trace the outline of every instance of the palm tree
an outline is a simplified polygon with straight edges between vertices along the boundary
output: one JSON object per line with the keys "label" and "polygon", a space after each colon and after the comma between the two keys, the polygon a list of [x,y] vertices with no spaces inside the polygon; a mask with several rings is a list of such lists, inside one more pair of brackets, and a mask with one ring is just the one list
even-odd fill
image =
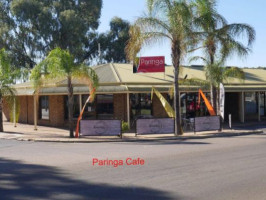
{"label": "palm tree", "polygon": [[9,57],[7,53],[4,49],[1,49],[0,52],[0,132],[2,132],[4,131],[3,126],[3,117],[2,119],[3,113],[3,100],[7,101],[9,108],[9,110],[12,110],[14,97],[15,95],[15,90],[10,85],[14,83],[14,79],[16,75],[15,71],[11,66]]}
{"label": "palm tree", "polygon": [[[217,90],[216,86],[212,83],[213,75],[210,71],[215,71],[217,63],[217,59],[223,62],[230,56],[236,53],[239,56],[247,56],[253,43],[255,39],[255,31],[252,27],[247,24],[242,24],[238,23],[228,24],[224,17],[217,12],[216,5],[216,0],[196,0],[194,3],[194,10],[196,14],[195,24],[200,30],[197,34],[202,41],[201,46],[197,49],[203,48],[205,52],[208,65],[205,69],[209,70],[207,78],[210,80],[211,100],[213,106],[215,111],[217,112],[217,95]],[[246,45],[235,39],[243,36],[246,36],[248,40]]]}
{"label": "palm tree", "polygon": [[180,114],[179,105],[179,79],[180,64],[181,60],[184,56],[187,51],[188,47],[195,42],[193,35],[193,25],[192,27],[193,14],[191,6],[187,1],[183,0],[147,0],[148,14],[142,17],[138,18],[130,30],[130,38],[127,45],[126,49],[127,55],[129,60],[134,60],[141,47],[145,45],[150,45],[161,40],[168,39],[171,43],[171,51],[172,63],[174,67],[174,97],[175,119],[175,135],[182,135]]}
{"label": "palm tree", "polygon": [[218,115],[220,113],[220,109],[219,95],[220,91],[217,88],[219,88],[220,83],[224,83],[229,81],[230,79],[235,78],[240,79],[238,80],[244,81],[245,77],[244,71],[242,69],[235,67],[224,67],[224,66],[223,62],[217,62],[213,64],[207,63],[205,67],[205,72],[207,83],[213,86],[213,88],[216,88],[216,97],[215,96],[218,105],[217,106],[215,111]]}
{"label": "palm tree", "polygon": [[83,64],[75,64],[75,59],[68,51],[57,48],[52,50],[46,58],[32,70],[31,79],[34,83],[37,92],[38,94],[39,89],[45,85],[47,81],[59,79],[59,80],[67,78],[68,98],[68,111],[69,127],[70,137],[72,138],[74,137],[73,128],[74,130],[73,123],[73,79],[77,79],[81,82],[89,85],[90,91],[94,90],[98,84],[98,79],[97,75],[93,69]]}

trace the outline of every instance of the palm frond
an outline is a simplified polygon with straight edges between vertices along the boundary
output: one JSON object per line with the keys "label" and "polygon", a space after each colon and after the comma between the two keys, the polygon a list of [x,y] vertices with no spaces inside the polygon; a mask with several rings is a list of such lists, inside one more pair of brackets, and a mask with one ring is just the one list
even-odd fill
{"label": "palm frond", "polygon": [[222,31],[226,31],[228,35],[232,36],[230,37],[235,37],[246,36],[248,39],[248,46],[250,46],[252,45],[254,41],[256,36],[256,32],[255,32],[254,28],[247,24],[237,23],[233,23],[235,24],[229,24],[221,28]]}
{"label": "palm frond", "polygon": [[210,84],[209,83],[207,80],[203,80],[195,78],[190,78],[192,79],[187,79],[179,80],[179,83],[182,85],[189,86],[187,87],[192,86],[197,86],[201,88],[202,89],[209,89]]}
{"label": "palm frond", "polygon": [[225,81],[226,81],[231,78],[236,78],[242,81],[246,80],[245,79],[245,74],[243,70],[239,68],[235,67],[229,67],[231,68],[226,68],[224,72],[224,76],[223,76]]}
{"label": "palm frond", "polygon": [[160,12],[165,13],[166,11],[170,9],[172,5],[170,0],[147,0],[146,3],[147,1],[148,14],[151,16],[157,15],[159,11]]}
{"label": "palm frond", "polygon": [[231,37],[229,35],[225,38],[220,38],[220,41],[222,45],[221,52],[222,59],[224,60],[229,57],[236,53],[239,57],[244,57],[248,55],[250,51],[250,49],[240,42],[239,42],[235,40]]}
{"label": "palm frond", "polygon": [[189,59],[189,63],[193,62],[194,61],[202,60],[203,62],[208,63],[208,61],[205,57],[199,56],[194,56]]}

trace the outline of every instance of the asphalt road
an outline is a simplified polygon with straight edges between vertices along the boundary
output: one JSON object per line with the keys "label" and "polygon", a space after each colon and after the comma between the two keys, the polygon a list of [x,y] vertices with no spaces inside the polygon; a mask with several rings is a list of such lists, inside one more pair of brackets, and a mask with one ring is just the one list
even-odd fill
{"label": "asphalt road", "polygon": [[[247,199],[258,200],[266,199],[266,134],[235,137],[214,138],[178,141],[172,141],[117,143],[94,143],[89,144],[67,143],[46,143],[24,142],[9,140],[0,140],[0,198],[5,200],[12,199],[112,199],[199,199],[210,200],[239,199],[243,200]],[[102,160],[102,163],[96,163],[93,167],[93,160]],[[116,161],[120,165],[114,167]],[[134,165],[132,159],[136,159]]]}

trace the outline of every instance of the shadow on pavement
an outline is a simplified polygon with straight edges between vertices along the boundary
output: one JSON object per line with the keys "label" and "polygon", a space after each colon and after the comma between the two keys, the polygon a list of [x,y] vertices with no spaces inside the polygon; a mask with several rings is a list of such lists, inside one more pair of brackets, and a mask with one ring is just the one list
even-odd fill
{"label": "shadow on pavement", "polygon": [[155,139],[150,141],[146,140],[141,140],[132,142],[128,142],[127,144],[131,144],[129,143],[136,145],[136,143],[140,145],[144,144],[147,145],[208,145],[212,143],[204,142],[195,142],[183,140],[178,139],[180,140],[175,139],[177,140],[171,139],[173,140],[162,139],[164,140],[157,140]]}
{"label": "shadow on pavement", "polygon": [[40,165],[26,164],[19,161],[11,160],[0,158],[0,195],[1,199],[9,200],[10,199],[82,199],[174,199],[165,192],[157,190],[140,187],[133,187],[135,188],[128,187],[90,183],[70,178],[59,169],[54,167],[44,166]]}

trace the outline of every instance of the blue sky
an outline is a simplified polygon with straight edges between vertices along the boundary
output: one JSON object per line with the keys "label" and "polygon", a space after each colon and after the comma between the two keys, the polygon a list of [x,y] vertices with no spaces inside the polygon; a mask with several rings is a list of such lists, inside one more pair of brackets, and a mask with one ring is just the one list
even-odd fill
{"label": "blue sky", "polygon": [[[235,56],[229,59],[226,64],[232,66],[247,67],[251,67],[266,66],[266,51],[264,50],[266,45],[266,0],[258,0],[254,1],[250,0],[218,0],[217,10],[227,19],[229,23],[246,23],[252,26],[256,31],[256,40],[253,45],[252,52],[248,57],[244,58],[239,58]],[[146,0],[103,0],[103,6],[102,13],[100,21],[101,23],[98,32],[104,32],[109,30],[109,23],[111,19],[115,16],[121,17],[121,18],[133,23],[135,19],[143,14],[146,10]],[[169,42],[165,41],[165,42],[148,47],[142,50],[140,53],[141,56],[165,56],[167,64],[171,64],[170,47]],[[185,58],[182,64],[188,64]],[[193,62],[192,64],[201,64]],[[201,53],[197,53],[198,56]]]}

